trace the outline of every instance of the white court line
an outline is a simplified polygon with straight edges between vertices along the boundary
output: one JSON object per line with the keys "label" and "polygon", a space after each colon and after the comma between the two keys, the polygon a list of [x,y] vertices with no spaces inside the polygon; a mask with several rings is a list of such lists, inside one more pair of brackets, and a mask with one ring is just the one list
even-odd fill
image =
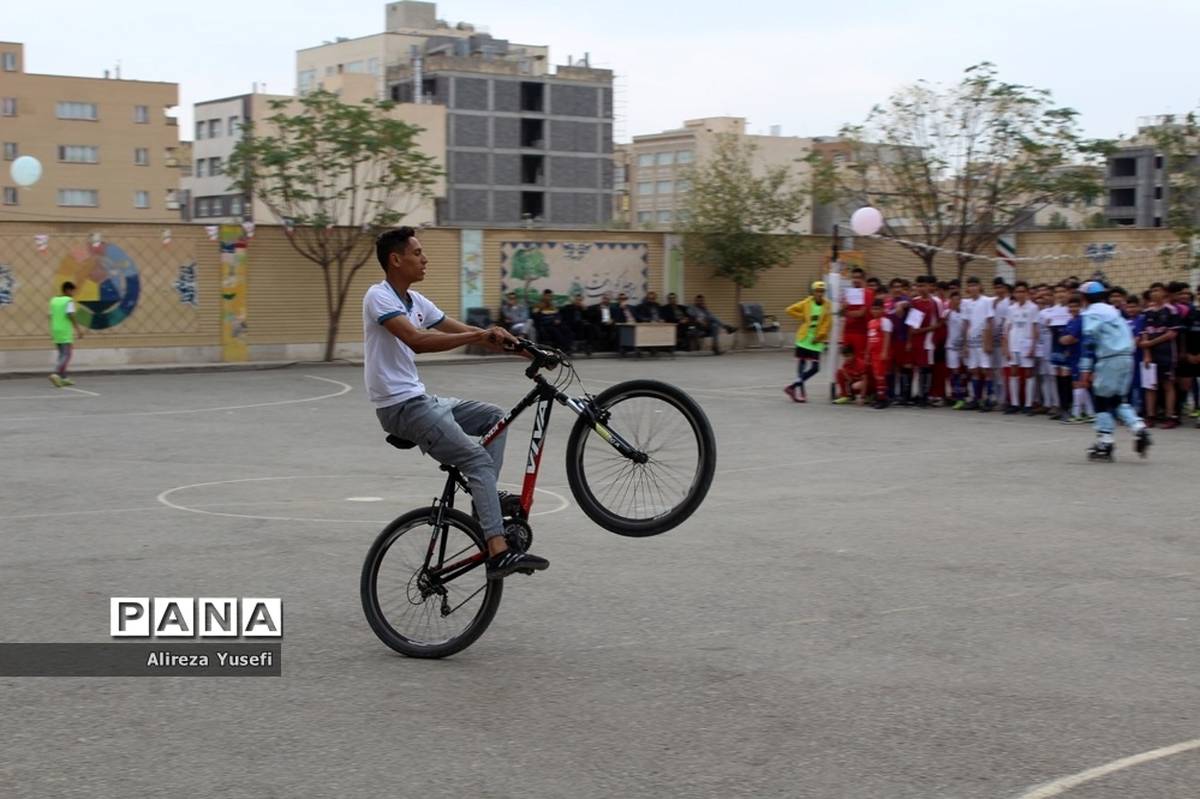
{"label": "white court line", "polygon": [[1062,794],[1074,788],[1118,771],[1200,748],[1200,738],[1138,754],[1121,759],[1046,783],[1020,795],[1017,799],[1048,799]]}
{"label": "white court line", "polygon": [[63,398],[74,399],[71,395],[60,393],[62,391],[70,391],[82,395],[97,397],[102,395],[97,393],[71,387],[63,387],[57,392],[35,395],[24,395],[6,396],[0,397],[0,400],[37,400]]}
{"label": "white court line", "polygon": [[237,405],[187,409],[175,409],[156,411],[136,411],[132,412],[79,414],[36,417],[0,417],[0,421],[42,421],[72,418],[96,418],[158,416],[237,410],[313,402],[341,396],[353,390],[350,385],[338,380],[312,375],[302,375],[307,378],[335,384],[342,388],[338,391],[313,397]]}
{"label": "white court line", "polygon": [[[156,498],[161,504],[173,509],[192,513],[233,518],[276,521],[324,523],[371,524],[386,524],[392,520],[335,519],[315,517],[285,517],[245,514],[203,510],[199,507],[180,505],[166,498],[177,492],[195,488],[242,483],[302,479],[328,479],[352,477],[361,478],[361,475],[290,475],[203,482],[173,487],[160,493]],[[535,490],[549,495],[559,500],[559,507],[531,514],[531,517],[542,516],[561,511],[570,506],[569,501],[563,496],[547,489],[539,488]]]}

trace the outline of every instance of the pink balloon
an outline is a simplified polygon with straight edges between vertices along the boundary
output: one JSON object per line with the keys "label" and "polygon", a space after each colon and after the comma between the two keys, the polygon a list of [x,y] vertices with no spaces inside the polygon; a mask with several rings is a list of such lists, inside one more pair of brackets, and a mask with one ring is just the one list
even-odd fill
{"label": "pink balloon", "polygon": [[855,234],[865,236],[873,235],[879,231],[883,224],[883,217],[880,211],[873,207],[868,206],[860,208],[853,213],[850,220],[851,227]]}

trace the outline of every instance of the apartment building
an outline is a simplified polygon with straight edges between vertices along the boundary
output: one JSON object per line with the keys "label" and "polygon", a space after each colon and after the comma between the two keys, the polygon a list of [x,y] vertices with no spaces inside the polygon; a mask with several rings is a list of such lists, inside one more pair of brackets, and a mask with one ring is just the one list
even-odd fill
{"label": "apartment building", "polygon": [[[273,102],[285,102],[282,113],[295,114],[302,109],[295,96],[253,93],[201,102],[194,105],[194,141],[192,145],[191,175],[182,181],[188,221],[209,224],[244,222],[277,223],[280,219],[261,201],[245,195],[231,187],[231,178],[226,169],[229,159],[242,136],[245,123],[250,122],[254,131],[270,136],[272,129],[269,118],[278,111],[271,106]],[[390,113],[391,117],[422,127],[417,143],[422,151],[432,156],[445,167],[445,108],[431,105],[399,104]],[[323,87],[348,102],[369,98],[373,82],[369,75],[358,73],[341,73],[328,78]],[[405,222],[413,225],[432,224],[435,219],[435,199],[445,195],[444,181],[439,181],[433,188],[434,197],[414,202],[406,211]],[[352,221],[345,217],[339,223],[348,224]]]}
{"label": "apartment building", "polygon": [[[775,126],[769,135],[747,134],[747,119],[740,117],[710,117],[684,121],[683,127],[657,133],[634,136],[625,158],[626,168],[624,184],[628,191],[628,221],[633,227],[669,229],[675,225],[691,188],[688,171],[694,165],[703,163],[712,153],[720,136],[729,135],[754,146],[753,159],[755,171],[760,173],[770,167],[785,166],[792,170],[798,183],[808,180],[809,168],[805,160],[812,149],[812,139],[783,136]],[[811,214],[792,228],[789,232],[812,233]]]}
{"label": "apartment building", "polygon": [[[551,69],[548,48],[502,40],[467,22],[453,25],[437,19],[436,4],[406,0],[385,5],[386,32],[374,36],[336,41],[297,53],[297,82],[300,93],[326,85],[340,75],[367,74],[382,95],[399,102],[444,107],[446,115],[446,197],[436,205],[439,224],[471,226],[600,226],[608,223],[612,213],[612,71],[592,68],[587,57]],[[382,84],[374,71],[382,69]]]}
{"label": "apartment building", "polygon": [[[176,119],[168,114],[178,105],[178,84],[129,80],[105,73],[103,77],[58,76],[27,72],[23,43],[0,42],[0,140],[3,150],[3,165],[0,169],[0,219],[169,223],[179,219],[179,139]],[[42,178],[31,187],[18,187],[11,182],[8,163],[23,155],[35,156],[43,166]]]}
{"label": "apartment building", "polygon": [[[1107,223],[1118,226],[1161,227],[1167,224],[1170,209],[1172,186],[1166,171],[1166,156],[1156,144],[1153,135],[1156,129],[1177,124],[1171,116],[1161,115],[1139,118],[1138,133],[1119,147],[1117,151],[1108,156],[1105,183],[1107,202],[1104,212]],[[1191,157],[1192,170],[1200,172],[1200,152]],[[1200,211],[1195,222],[1200,225]]]}

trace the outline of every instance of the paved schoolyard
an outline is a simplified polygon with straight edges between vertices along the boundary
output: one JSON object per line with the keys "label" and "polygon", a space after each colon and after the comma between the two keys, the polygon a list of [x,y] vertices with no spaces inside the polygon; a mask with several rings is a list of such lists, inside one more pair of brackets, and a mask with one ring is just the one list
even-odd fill
{"label": "paved schoolyard", "polygon": [[[382,522],[430,499],[442,482],[430,460],[385,446],[354,368],[309,366],[270,371],[84,376],[77,392],[55,391],[44,378],[0,381],[1,518],[0,641],[106,641],[110,595],[282,596],[286,610],[282,679],[0,679],[0,796],[13,797],[221,796],[226,797],[882,797],[1195,797],[1200,785],[1200,749],[1156,754],[1073,786],[1062,777],[1200,737],[1196,467],[1200,430],[1161,431],[1150,461],[1137,461],[1122,438],[1117,464],[1086,463],[1087,429],[996,415],[792,405],[779,390],[793,369],[785,353],[649,361],[583,360],[580,370],[593,391],[629,375],[652,375],[688,388],[707,410],[718,436],[719,469],[707,502],[689,523],[658,538],[625,539],[597,529],[569,501],[561,456],[570,421],[559,408],[552,422],[534,542],[553,565],[537,577],[511,579],[495,623],[475,646],[449,661],[419,662],[396,656],[374,638],[357,599],[360,561]],[[430,389],[511,404],[526,388],[514,361],[427,366]],[[530,422],[525,416],[511,436],[505,479],[518,480]]]}

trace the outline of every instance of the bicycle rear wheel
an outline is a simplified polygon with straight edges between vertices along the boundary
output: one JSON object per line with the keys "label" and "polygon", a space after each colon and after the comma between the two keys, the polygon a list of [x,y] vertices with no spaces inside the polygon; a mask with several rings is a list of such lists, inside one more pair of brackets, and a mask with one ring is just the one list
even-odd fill
{"label": "bicycle rear wheel", "polygon": [[[413,510],[390,523],[377,537],[363,563],[360,590],[363,609],[371,628],[386,645],[407,656],[421,658],[440,658],[455,654],[473,643],[488,627],[498,608],[502,592],[502,581],[486,581],[486,546],[478,524],[466,514],[452,509],[444,510],[445,529],[436,532],[433,526],[434,507]],[[431,568],[425,569],[425,557],[433,546]]]}
{"label": "bicycle rear wheel", "polygon": [[[687,394],[672,385],[652,380],[633,380],[614,385],[597,396],[594,402],[603,415],[603,433],[582,416],[577,419],[567,443],[567,475],[572,493],[586,515],[603,528],[624,536],[641,537],[659,534],[677,526],[691,516],[705,498],[715,471],[716,447],[712,428],[702,409]],[[614,434],[645,456],[644,462],[624,456],[605,438]]]}

